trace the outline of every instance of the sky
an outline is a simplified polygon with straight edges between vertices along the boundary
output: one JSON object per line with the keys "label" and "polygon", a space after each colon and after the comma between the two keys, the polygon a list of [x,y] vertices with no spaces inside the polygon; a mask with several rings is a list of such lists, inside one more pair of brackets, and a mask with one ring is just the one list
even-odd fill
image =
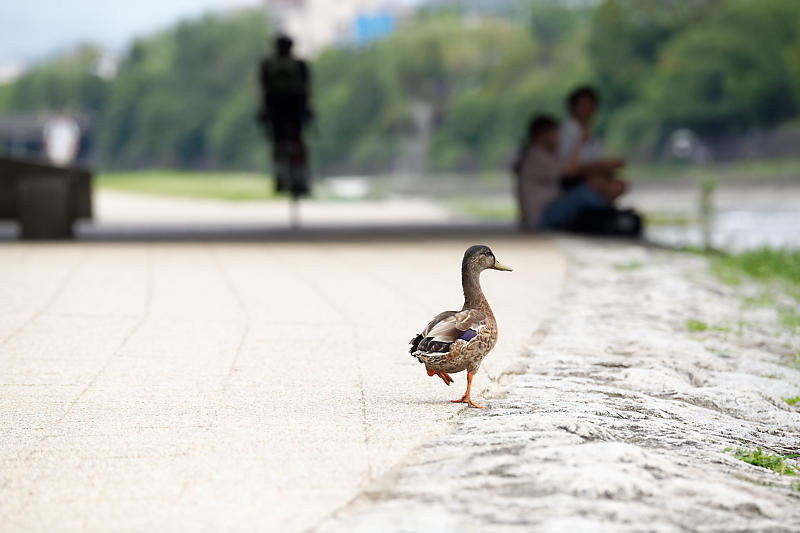
{"label": "sky", "polygon": [[[120,51],[134,36],[151,34],[184,18],[196,16],[210,10],[224,10],[243,6],[263,4],[260,0],[0,0],[0,66],[4,63],[30,63],[84,42],[94,42]],[[421,0],[397,0],[398,3],[413,4]]]}
{"label": "sky", "polygon": [[0,0],[0,61],[10,62],[14,61],[31,62],[83,42],[94,42],[119,50],[135,36],[148,34],[168,26],[180,19],[197,15],[209,10],[223,10],[242,6],[259,4],[259,0]]}

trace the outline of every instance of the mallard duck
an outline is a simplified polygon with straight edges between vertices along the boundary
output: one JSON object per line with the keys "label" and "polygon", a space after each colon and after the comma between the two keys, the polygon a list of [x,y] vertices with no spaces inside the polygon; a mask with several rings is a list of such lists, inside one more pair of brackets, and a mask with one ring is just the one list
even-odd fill
{"label": "mallard duck", "polygon": [[497,323],[480,285],[480,275],[483,270],[489,269],[508,271],[512,269],[499,263],[490,248],[484,245],[475,245],[467,249],[463,258],[461,270],[464,304],[461,311],[446,311],[436,315],[418,335],[411,340],[410,354],[420,362],[424,363],[429,376],[439,376],[448,386],[454,381],[450,375],[467,369],[467,387],[464,395],[453,403],[465,402],[477,408],[481,407],[470,399],[471,382],[483,359],[494,346],[497,339]]}

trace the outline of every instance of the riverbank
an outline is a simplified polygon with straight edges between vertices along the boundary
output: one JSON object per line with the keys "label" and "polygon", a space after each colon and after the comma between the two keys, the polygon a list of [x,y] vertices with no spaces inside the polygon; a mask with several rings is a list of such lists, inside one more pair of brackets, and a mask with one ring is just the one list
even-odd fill
{"label": "riverbank", "polygon": [[777,473],[741,460],[736,455],[791,471],[798,461],[776,457],[799,453],[800,410],[791,400],[800,393],[800,336],[782,321],[775,302],[758,304],[764,287],[748,282],[738,286],[725,285],[711,274],[705,257],[609,242],[562,241],[573,267],[563,299],[529,351],[524,371],[486,401],[486,408],[467,412],[452,433],[412,453],[405,464],[375,483],[348,507],[323,524],[321,531],[531,531],[717,531],[797,531],[800,526],[800,476]]}
{"label": "riverbank", "polygon": [[[710,198],[712,209],[710,229],[711,244],[716,248],[731,251],[739,251],[763,247],[800,247],[800,233],[796,229],[796,222],[800,216],[800,184],[796,177],[777,177],[773,179],[742,179],[735,176],[727,179],[719,179]],[[699,172],[693,176],[680,175],[668,178],[631,181],[628,193],[620,199],[620,206],[635,209],[644,215],[646,220],[645,234],[650,241],[673,247],[695,247],[705,245],[700,213],[700,182],[709,176]],[[454,213],[484,221],[512,223],[518,217],[516,202],[511,191],[478,198],[455,197],[447,205]]]}

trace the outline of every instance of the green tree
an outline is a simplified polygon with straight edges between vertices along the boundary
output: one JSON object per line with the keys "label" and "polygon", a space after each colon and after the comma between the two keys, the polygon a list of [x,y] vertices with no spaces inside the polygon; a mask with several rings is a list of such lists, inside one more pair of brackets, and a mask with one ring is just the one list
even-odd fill
{"label": "green tree", "polygon": [[709,26],[682,33],[665,46],[654,71],[645,82],[642,104],[647,107],[651,116],[657,117],[665,128],[688,127],[705,134],[774,122],[793,113],[795,107],[791,92],[791,80],[779,55],[764,54],[763,48],[770,45],[762,40],[762,46],[757,47],[751,42],[742,40],[739,33],[728,27]]}
{"label": "green tree", "polygon": [[724,1],[710,0],[605,0],[595,10],[592,21],[588,49],[597,85],[601,90],[604,106],[608,110],[614,110],[636,98],[642,84],[656,62],[661,48],[672,36],[696,24],[701,24],[714,9],[724,5]]}
{"label": "green tree", "polygon": [[102,124],[101,148],[106,160],[112,165],[125,167],[156,166],[209,168],[253,167],[258,165],[258,152],[266,152],[256,127],[255,116],[258,104],[256,73],[259,59],[268,52],[270,31],[261,10],[245,10],[229,16],[211,15],[179,24],[176,28],[135,43],[119,68],[119,73],[112,86]]}
{"label": "green tree", "polygon": [[[581,7],[555,0],[491,3],[495,16],[467,17],[454,2],[448,10],[427,9],[403,22],[391,36],[363,48],[336,46],[323,51],[311,65],[317,121],[312,135],[313,165],[319,174],[390,171],[417,130],[420,108],[432,111],[428,147],[429,167],[438,172],[495,170],[504,168],[516,149],[530,115],[536,111],[564,115],[564,95],[578,83],[593,83],[600,89],[602,104],[597,126],[613,149],[644,157],[652,156],[672,129],[686,126],[706,135],[732,135],[747,128],[768,127],[795,119],[800,111],[800,3],[796,0],[606,0]],[[260,8],[224,15],[204,16],[135,42],[124,55],[115,79],[106,81],[96,75],[100,50],[87,46],[34,67],[15,83],[0,87],[0,109],[17,112],[63,107],[94,116],[100,156],[107,166],[133,168],[151,166],[237,169],[261,169],[268,159],[267,146],[254,121],[258,105],[257,61],[270,51],[270,28]]]}
{"label": "green tree", "polygon": [[107,82],[97,74],[97,68],[102,52],[94,46],[84,45],[72,52],[36,66],[27,72],[12,85],[6,98],[5,108],[23,112],[44,109],[54,110],[59,109],[96,115],[102,111],[107,91]]}
{"label": "green tree", "polygon": [[[603,85],[611,94],[609,136],[616,147],[628,150],[638,150],[639,155],[652,156],[664,137],[676,128],[691,128],[702,135],[714,137],[736,133],[748,128],[773,125],[796,115],[800,107],[793,73],[792,46],[800,32],[800,4],[791,0],[731,0],[713,3],[713,9],[688,0],[683,0],[681,14],[697,10],[698,15],[661,34],[652,64],[642,67],[640,75],[629,83],[630,95],[614,96],[612,83]],[[614,45],[635,51],[633,40]],[[636,11],[626,13],[626,17],[636,19]],[[620,0],[612,0],[605,4],[617,4]]]}

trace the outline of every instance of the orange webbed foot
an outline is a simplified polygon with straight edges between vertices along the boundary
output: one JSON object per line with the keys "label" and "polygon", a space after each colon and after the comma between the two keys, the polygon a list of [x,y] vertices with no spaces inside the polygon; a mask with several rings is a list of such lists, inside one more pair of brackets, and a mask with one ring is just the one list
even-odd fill
{"label": "orange webbed foot", "polygon": [[448,374],[443,372],[439,372],[438,375],[445,383],[448,387],[454,381],[452,377]]}
{"label": "orange webbed foot", "polygon": [[441,378],[448,386],[454,381],[452,377],[448,374],[443,372],[436,372],[429,369],[426,369],[428,376],[432,377],[433,376],[437,376]]}
{"label": "orange webbed foot", "polygon": [[462,397],[461,399],[457,400],[452,400],[451,403],[467,403],[472,406],[476,408],[482,408],[482,406],[475,404],[471,399],[466,397]]}
{"label": "orange webbed foot", "polygon": [[473,377],[473,373],[467,372],[467,388],[465,394],[458,400],[454,400],[450,403],[467,403],[472,406],[478,408],[483,408],[475,403],[471,400],[470,394],[471,388],[471,384]]}

